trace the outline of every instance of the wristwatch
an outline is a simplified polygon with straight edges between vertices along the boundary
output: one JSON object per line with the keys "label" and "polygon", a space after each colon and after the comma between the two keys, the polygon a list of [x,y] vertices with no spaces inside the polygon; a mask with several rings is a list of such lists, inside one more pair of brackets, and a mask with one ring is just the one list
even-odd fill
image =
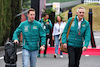
{"label": "wristwatch", "polygon": [[44,46],[45,48],[45,45],[41,45]]}

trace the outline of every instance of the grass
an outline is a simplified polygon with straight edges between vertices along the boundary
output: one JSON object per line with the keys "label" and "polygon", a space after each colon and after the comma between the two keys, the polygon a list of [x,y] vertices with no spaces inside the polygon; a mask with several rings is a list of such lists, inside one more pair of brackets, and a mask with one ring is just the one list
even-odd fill
{"label": "grass", "polygon": [[[77,8],[81,6],[85,8],[86,12],[84,17],[88,22],[88,13],[90,8],[92,8],[93,15],[93,19],[92,24],[93,31],[100,31],[100,5],[95,4],[91,4],[83,5],[85,4],[82,4],[78,5],[72,8],[72,11],[73,15],[72,13],[73,17],[75,17],[77,9]],[[68,17],[68,9],[67,11],[61,14],[64,18],[64,22],[65,20],[67,23]]]}

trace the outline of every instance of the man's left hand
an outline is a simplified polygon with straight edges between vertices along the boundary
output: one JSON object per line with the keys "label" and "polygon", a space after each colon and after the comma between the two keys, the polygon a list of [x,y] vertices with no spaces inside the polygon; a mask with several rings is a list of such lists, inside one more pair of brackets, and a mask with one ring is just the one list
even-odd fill
{"label": "man's left hand", "polygon": [[46,22],[47,25],[49,25],[49,22]]}
{"label": "man's left hand", "polygon": [[46,47],[42,46],[41,45],[40,50],[44,51],[46,49],[44,48]]}
{"label": "man's left hand", "polygon": [[86,51],[87,49],[88,48],[84,46],[82,49],[82,51]]}

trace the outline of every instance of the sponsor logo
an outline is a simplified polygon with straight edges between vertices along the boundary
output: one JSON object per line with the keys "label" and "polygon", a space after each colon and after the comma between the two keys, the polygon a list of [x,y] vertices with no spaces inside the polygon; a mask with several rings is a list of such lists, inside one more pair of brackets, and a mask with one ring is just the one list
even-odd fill
{"label": "sponsor logo", "polygon": [[25,26],[24,29],[25,32],[28,32],[28,26]]}
{"label": "sponsor logo", "polygon": [[37,26],[33,26],[33,29],[37,29]]}
{"label": "sponsor logo", "polygon": [[82,24],[83,27],[85,27],[85,24]]}

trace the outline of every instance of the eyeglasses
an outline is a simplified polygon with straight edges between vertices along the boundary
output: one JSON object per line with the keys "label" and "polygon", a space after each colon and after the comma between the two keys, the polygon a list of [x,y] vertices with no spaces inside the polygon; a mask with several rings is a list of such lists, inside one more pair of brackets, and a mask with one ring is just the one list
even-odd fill
{"label": "eyeglasses", "polygon": [[84,12],[79,12],[81,15],[81,13],[84,14]]}

